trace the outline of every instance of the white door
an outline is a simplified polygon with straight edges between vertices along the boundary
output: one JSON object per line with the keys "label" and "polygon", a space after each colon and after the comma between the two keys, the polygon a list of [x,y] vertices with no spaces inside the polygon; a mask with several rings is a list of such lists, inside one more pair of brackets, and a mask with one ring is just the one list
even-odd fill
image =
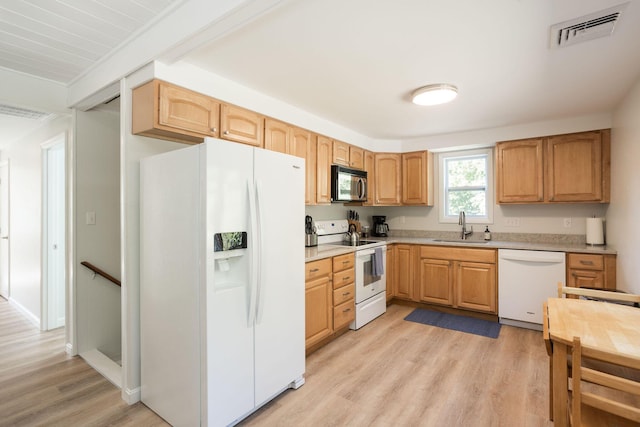
{"label": "white door", "polygon": [[64,138],[60,141],[46,150],[46,248],[47,324],[47,329],[52,329],[64,326],[65,322],[65,146]]}
{"label": "white door", "polygon": [[0,166],[0,296],[9,299],[9,166],[8,162],[3,162]]}
{"label": "white door", "polygon": [[304,305],[305,291],[304,268],[304,234],[302,223],[304,216],[305,174],[304,159],[266,150],[255,150],[255,177],[258,199],[259,231],[261,235],[261,269],[258,293],[258,306],[255,330],[255,389],[257,406],[264,403],[292,382],[302,377],[305,369],[305,348]]}

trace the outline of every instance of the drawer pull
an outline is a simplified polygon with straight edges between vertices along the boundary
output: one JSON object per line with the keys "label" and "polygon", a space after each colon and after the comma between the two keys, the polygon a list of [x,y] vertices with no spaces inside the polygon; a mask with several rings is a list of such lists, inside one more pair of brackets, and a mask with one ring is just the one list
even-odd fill
{"label": "drawer pull", "polygon": [[344,278],[343,276],[343,281],[346,281],[350,279],[350,276],[345,276]]}
{"label": "drawer pull", "polygon": [[318,272],[319,270],[319,268],[317,268],[309,270],[310,273]]}
{"label": "drawer pull", "polygon": [[580,260],[580,264],[587,265],[594,265],[593,261],[585,260]]}
{"label": "drawer pull", "polygon": [[350,295],[350,292],[345,292],[341,295],[346,296]]}
{"label": "drawer pull", "polygon": [[346,264],[350,263],[350,260],[346,260],[341,263]]}
{"label": "drawer pull", "polygon": [[346,308],[348,309],[344,309],[343,312],[343,313],[347,313],[347,312],[351,311],[351,308]]}

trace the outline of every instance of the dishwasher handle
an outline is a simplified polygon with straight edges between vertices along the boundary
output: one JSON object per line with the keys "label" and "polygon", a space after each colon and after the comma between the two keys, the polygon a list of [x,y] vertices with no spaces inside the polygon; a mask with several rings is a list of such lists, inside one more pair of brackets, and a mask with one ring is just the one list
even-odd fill
{"label": "dishwasher handle", "polygon": [[563,263],[565,259],[559,259],[555,257],[548,257],[550,258],[542,257],[531,257],[524,255],[520,256],[516,255],[499,255],[499,259],[503,260],[520,261],[538,263]]}

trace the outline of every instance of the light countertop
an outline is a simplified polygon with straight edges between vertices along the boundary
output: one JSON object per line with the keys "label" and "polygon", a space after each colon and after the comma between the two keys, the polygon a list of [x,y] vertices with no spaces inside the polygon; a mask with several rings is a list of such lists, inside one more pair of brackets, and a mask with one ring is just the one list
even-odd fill
{"label": "light countertop", "polygon": [[[616,254],[615,249],[610,246],[591,246],[583,244],[553,243],[535,243],[491,240],[487,242],[480,240],[469,240],[464,243],[453,241],[439,241],[433,238],[405,237],[388,237],[386,238],[368,237],[367,240],[378,241],[383,241],[389,244],[404,244],[450,246],[476,248],[499,249],[511,249],[566,252],[600,254]],[[327,258],[356,251],[356,247],[349,247],[327,244],[314,247],[309,247],[305,248],[305,257],[307,262]]]}

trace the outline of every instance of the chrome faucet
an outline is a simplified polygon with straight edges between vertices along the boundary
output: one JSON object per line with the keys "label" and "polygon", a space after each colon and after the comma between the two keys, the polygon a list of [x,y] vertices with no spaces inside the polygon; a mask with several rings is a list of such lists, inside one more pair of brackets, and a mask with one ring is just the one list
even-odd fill
{"label": "chrome faucet", "polygon": [[462,226],[461,233],[461,238],[462,240],[466,240],[468,236],[472,234],[473,232],[473,228],[471,225],[471,230],[467,231],[466,226],[466,216],[464,211],[459,212],[459,222],[458,224]]}

